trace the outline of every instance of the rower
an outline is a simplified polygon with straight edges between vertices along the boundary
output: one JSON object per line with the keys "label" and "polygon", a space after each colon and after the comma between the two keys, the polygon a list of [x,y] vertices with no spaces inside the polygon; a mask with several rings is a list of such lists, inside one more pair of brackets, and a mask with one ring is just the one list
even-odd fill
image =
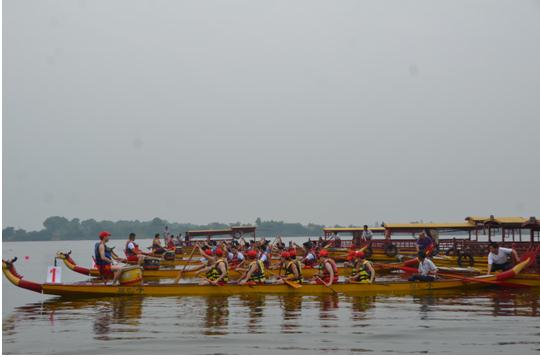
{"label": "rower", "polygon": [[418,268],[418,273],[412,276],[407,280],[412,281],[417,281],[430,282],[436,279],[437,268],[435,264],[428,258],[426,258],[426,254],[423,250],[418,253],[418,259],[419,263]]}
{"label": "rower", "polygon": [[122,267],[113,264],[112,251],[106,245],[111,235],[109,232],[103,231],[99,235],[100,241],[95,244],[94,252],[95,262],[100,274],[103,279],[108,279],[113,278],[112,284],[116,283],[122,271]]}
{"label": "rower", "polygon": [[361,251],[357,251],[355,254],[355,259],[354,259],[350,277],[347,280],[347,282],[373,283],[375,276],[375,271],[372,265],[369,261],[365,259],[365,254]]}
{"label": "rower", "polygon": [[277,282],[282,282],[285,280],[293,282],[300,283],[301,284],[303,279],[302,274],[301,266],[300,262],[292,258],[289,252],[286,251],[281,253],[281,259],[284,266],[285,272],[285,276],[280,278]]}
{"label": "rower", "polygon": [[135,233],[130,233],[125,248],[125,253],[127,260],[128,263],[136,263],[141,266],[144,260],[144,256],[140,250],[138,245],[134,242],[136,237]]}
{"label": "rower", "polygon": [[306,256],[302,259],[302,263],[303,263],[305,267],[312,268],[315,264],[317,260],[317,255],[315,249],[311,248],[308,252]]}
{"label": "rower", "polygon": [[519,262],[519,258],[517,253],[515,249],[501,247],[495,242],[491,242],[489,246],[488,262],[488,266],[487,273],[488,275],[496,271],[501,270],[503,271],[511,269],[513,265],[512,262],[512,258],[515,262]]}
{"label": "rower", "polygon": [[153,240],[152,245],[152,249],[153,253],[157,254],[161,254],[165,253],[165,249],[162,246],[160,240],[160,234],[158,233],[156,233]]}
{"label": "rower", "polygon": [[242,276],[239,280],[238,284],[242,285],[247,284],[261,284],[265,282],[265,268],[263,262],[257,258],[258,253],[254,250],[249,250],[246,255],[248,262],[248,267],[246,272]]}
{"label": "rower", "polygon": [[175,250],[176,248],[176,246],[174,240],[174,236],[175,235],[171,234],[166,238],[166,246],[168,250]]}
{"label": "rower", "polygon": [[194,275],[196,276],[200,274],[209,272],[213,267],[215,264],[216,260],[213,256],[213,254],[212,250],[208,248],[208,249],[203,250],[199,244],[197,244],[194,246],[198,249],[201,256],[200,260],[203,265],[199,268],[194,270]]}
{"label": "rower", "polygon": [[271,264],[271,247],[270,249],[266,242],[261,246],[260,250],[261,249],[260,259],[263,263],[266,269],[269,269]]}
{"label": "rower", "polygon": [[338,283],[338,269],[336,264],[334,260],[328,257],[328,252],[325,248],[319,252],[319,260],[320,264],[319,269],[319,274],[315,274],[314,279],[311,283],[319,284],[323,284],[329,287],[334,283]]}
{"label": "rower", "polygon": [[245,258],[243,254],[239,251],[237,246],[233,245],[231,249],[231,252],[228,252],[228,262],[230,263],[230,267],[231,269],[235,269],[242,266],[245,262]]}
{"label": "rower", "polygon": [[217,258],[215,262],[211,266],[206,275],[206,281],[202,281],[200,285],[212,284],[213,285],[225,285],[228,281],[228,265],[227,260],[223,258],[224,254],[223,250],[221,248],[217,248],[214,253]]}

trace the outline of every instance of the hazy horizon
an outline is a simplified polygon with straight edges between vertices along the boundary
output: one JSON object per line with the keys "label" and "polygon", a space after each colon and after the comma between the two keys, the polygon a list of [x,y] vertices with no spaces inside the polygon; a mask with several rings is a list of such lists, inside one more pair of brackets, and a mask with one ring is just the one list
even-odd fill
{"label": "hazy horizon", "polygon": [[3,5],[3,225],[34,230],[49,216],[103,220],[150,220],[155,217],[181,223],[252,222],[258,217],[292,222],[347,225],[389,221],[462,221],[467,215],[540,216],[540,1],[511,1],[297,1],[126,1],[4,0]]}

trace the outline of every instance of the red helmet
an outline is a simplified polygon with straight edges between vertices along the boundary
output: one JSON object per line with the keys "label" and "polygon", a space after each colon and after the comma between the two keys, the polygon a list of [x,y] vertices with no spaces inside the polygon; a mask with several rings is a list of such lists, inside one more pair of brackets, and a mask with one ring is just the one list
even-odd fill
{"label": "red helmet", "polygon": [[207,255],[212,255],[212,250],[211,249],[207,249],[203,252]]}
{"label": "red helmet", "polygon": [[246,252],[247,257],[252,258],[256,258],[258,254],[255,250],[250,250]]}
{"label": "red helmet", "polygon": [[223,256],[223,250],[221,248],[217,248],[215,251],[215,255],[219,256]]}
{"label": "red helmet", "polygon": [[326,249],[322,249],[319,253],[319,256],[322,257],[328,257],[328,251]]}
{"label": "red helmet", "polygon": [[281,257],[284,258],[288,259],[289,257],[290,259],[290,253],[286,251],[285,251],[281,253]]}
{"label": "red helmet", "polygon": [[362,251],[358,251],[355,253],[355,257],[358,258],[363,258],[365,257],[365,253]]}
{"label": "red helmet", "polygon": [[102,231],[101,233],[100,231],[99,238],[102,239],[106,237],[111,236],[111,234],[110,233],[106,231]]}

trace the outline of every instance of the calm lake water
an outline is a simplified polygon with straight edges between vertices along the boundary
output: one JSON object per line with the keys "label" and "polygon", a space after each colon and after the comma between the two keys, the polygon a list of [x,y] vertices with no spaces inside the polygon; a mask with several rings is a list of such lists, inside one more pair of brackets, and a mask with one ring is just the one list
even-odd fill
{"label": "calm lake water", "polygon": [[[85,300],[66,300],[38,294],[17,288],[3,277],[2,308],[2,341],[3,353],[12,354],[202,354],[302,354],[337,353],[341,354],[372,353],[450,353],[489,354],[493,353],[536,354],[540,351],[540,292],[522,291],[486,290],[479,292],[453,292],[412,296],[349,297],[345,296],[262,296],[139,298],[108,298]],[[74,259],[81,265],[90,266],[93,241],[65,241],[61,242],[3,243],[3,259],[18,256],[17,269],[26,279],[41,282],[45,280],[46,270],[57,250],[72,250]],[[64,268],[61,273],[63,282],[79,281],[85,278]],[[121,248],[124,241],[113,241],[111,246]],[[141,246],[145,247],[149,240],[142,240]]]}

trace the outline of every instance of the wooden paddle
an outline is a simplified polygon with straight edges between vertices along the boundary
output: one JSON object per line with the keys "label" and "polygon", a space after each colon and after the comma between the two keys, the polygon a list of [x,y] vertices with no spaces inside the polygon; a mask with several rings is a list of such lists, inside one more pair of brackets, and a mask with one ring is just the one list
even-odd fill
{"label": "wooden paddle", "polygon": [[303,286],[302,285],[302,284],[296,282],[290,281],[281,277],[280,275],[270,272],[270,274],[279,278],[281,278],[284,283],[292,287],[293,288],[297,289]]}
{"label": "wooden paddle", "polygon": [[175,283],[178,283],[186,269],[189,264],[190,263],[195,251],[195,248],[193,248],[191,253],[189,257],[188,261],[176,278],[175,281]]}
{"label": "wooden paddle", "polygon": [[459,279],[468,282],[472,282],[483,283],[492,285],[496,285],[504,287],[513,288],[521,288],[530,287],[527,285],[511,283],[503,281],[498,280],[490,281],[485,280],[471,277],[464,277],[459,275],[453,274],[442,273],[438,273],[438,275],[449,278]]}
{"label": "wooden paddle", "polygon": [[[481,279],[470,277],[465,277],[460,275],[444,273],[439,272],[438,275],[444,277],[461,280],[467,282],[471,282],[482,283],[492,285],[496,285],[504,287],[513,288],[520,288],[527,287],[527,285],[518,284],[495,280],[490,281],[488,280]],[[418,273],[417,269],[409,267],[400,267],[400,269],[408,273]]]}
{"label": "wooden paddle", "polygon": [[337,293],[331,286],[327,286],[325,282],[319,277],[317,277],[317,280],[321,282],[322,284],[323,285],[329,289],[335,294],[337,294]]}

